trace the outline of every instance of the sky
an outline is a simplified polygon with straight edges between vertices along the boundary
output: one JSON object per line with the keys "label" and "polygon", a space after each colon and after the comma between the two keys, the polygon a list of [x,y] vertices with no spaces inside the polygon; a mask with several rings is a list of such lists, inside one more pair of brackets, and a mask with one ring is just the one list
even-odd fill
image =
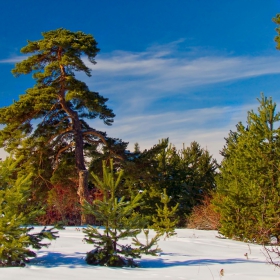
{"label": "sky", "polygon": [[[59,231],[59,238],[52,241],[48,248],[43,248],[37,251],[37,257],[32,260],[23,268],[13,267],[1,269],[1,278],[7,280],[15,280],[19,279],[24,280],[47,280],[51,279],[70,280],[82,279],[85,280],[99,279],[124,280],[164,280],[185,280],[279,280],[280,269],[267,263],[265,250],[261,245],[245,243],[234,240],[217,238],[219,235],[217,231],[210,231],[190,229],[176,229],[177,236],[164,240],[162,237],[158,244],[162,251],[158,256],[143,255],[141,259],[136,259],[140,266],[139,268],[118,268],[95,266],[87,265],[84,259],[87,252],[93,250],[93,245],[83,242],[84,234],[81,228],[69,227]],[[145,237],[143,231],[138,237],[140,242],[145,243]],[[130,243],[130,239],[120,240],[121,244],[125,245]],[[275,260],[275,255],[271,254],[271,256],[276,263],[279,263],[279,258]],[[155,235],[150,230],[149,240]],[[37,232],[40,230],[35,228]]]}
{"label": "sky", "polygon": [[42,39],[41,32],[62,28],[92,34],[98,43],[100,50],[96,58],[97,64],[91,65],[92,77],[87,77],[78,73],[78,78],[86,82],[90,89],[109,99],[107,104],[116,114],[113,126],[107,127],[98,118],[90,123],[92,127],[107,132],[108,136],[118,138],[130,143],[129,148],[133,151],[134,143],[138,142],[141,150],[150,148],[163,138],[168,138],[179,150],[183,145],[188,146],[192,141],[196,141],[219,161],[223,158],[219,154],[225,143],[224,139],[240,120],[245,123],[248,110],[257,110],[260,93],[271,96],[276,103],[280,104],[279,84],[280,72],[280,52],[275,47],[276,25],[272,20],[280,10],[280,0],[236,0],[232,1],[216,0],[117,0],[79,0],[44,1],[40,0],[15,0],[1,2],[0,35],[0,107],[8,106],[29,88],[33,87],[34,81],[30,75],[15,78],[11,73],[15,63],[23,59],[20,50],[27,42]]}

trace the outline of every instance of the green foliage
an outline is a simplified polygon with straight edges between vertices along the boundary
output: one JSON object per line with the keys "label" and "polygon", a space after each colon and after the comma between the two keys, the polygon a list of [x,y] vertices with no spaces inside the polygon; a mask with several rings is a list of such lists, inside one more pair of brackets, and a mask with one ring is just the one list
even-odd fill
{"label": "green foliage", "polygon": [[[151,213],[154,213],[156,208],[155,203],[160,201],[159,196],[161,192],[153,192],[151,187],[158,178],[158,170],[157,172],[158,161],[156,160],[156,156],[161,150],[165,148],[165,143],[161,143],[154,146],[149,150],[130,152],[125,150],[123,156],[122,155],[123,160],[118,162],[118,166],[122,168],[124,171],[122,186],[117,190],[118,196],[124,196],[128,199],[136,195],[141,191],[146,191],[143,197],[143,204],[138,211],[151,221]],[[114,160],[114,165],[116,162]]]}
{"label": "green foliage", "polygon": [[185,226],[186,218],[191,212],[194,206],[199,205],[203,196],[207,194],[215,188],[215,176],[217,167],[217,163],[212,157],[207,150],[202,149],[197,142],[192,142],[189,147],[178,150],[166,141],[167,147],[157,156],[158,164],[157,170],[158,172],[158,181],[153,184],[154,192],[161,193],[164,187],[168,196],[171,197],[170,205],[174,207],[178,204],[178,210],[177,214],[179,218],[178,226]]}
{"label": "green foliage", "polygon": [[[95,184],[103,194],[102,200],[95,200],[92,204],[86,203],[84,207],[85,212],[95,216],[96,220],[102,223],[104,228],[103,232],[99,229],[91,226],[89,226],[83,231],[86,235],[85,242],[95,245],[95,249],[87,253],[86,262],[94,265],[119,266],[134,266],[137,264],[132,260],[135,258],[139,258],[142,252],[149,253],[149,245],[144,246],[144,248],[132,248],[131,245],[123,245],[120,241],[125,238],[130,237],[136,237],[141,231],[146,222],[143,219],[135,210],[141,206],[141,200],[144,194],[140,192],[129,200],[126,200],[125,197],[117,197],[116,193],[123,176],[123,171],[121,170],[116,174],[113,167],[113,161],[111,160],[108,168],[105,161],[103,163],[103,179],[99,178],[96,174],[92,174]],[[156,241],[153,240],[153,246]]]}
{"label": "green foliage", "polygon": [[278,34],[275,38],[275,42],[277,43],[276,48],[276,49],[280,50],[280,14],[277,14],[275,18],[273,18],[273,22],[277,24],[277,26],[276,30]]}
{"label": "green foliage", "polygon": [[134,145],[134,153],[138,153],[139,155],[140,151],[140,148],[139,143],[136,142]]}
{"label": "green foliage", "polygon": [[274,128],[280,122],[280,112],[276,113],[276,105],[271,98],[267,98],[262,95],[259,101],[260,105],[256,114],[252,111],[248,112],[247,129],[242,123],[238,123],[236,132],[230,132],[229,136],[226,140],[226,145],[221,153],[224,157],[220,169],[220,174],[217,179],[217,191],[218,195],[214,201],[221,216],[221,233],[229,237],[261,243],[266,243],[270,241],[271,236],[280,237],[280,210],[278,206],[280,201],[280,177],[279,173],[280,163],[280,128]]}
{"label": "green foliage", "polygon": [[30,185],[30,179],[31,175],[18,177],[16,172],[17,166],[19,161],[13,161],[11,157],[5,161],[0,163],[0,176],[1,180],[0,191],[0,266],[16,266],[23,265],[30,257],[34,257],[37,255],[29,248],[31,247],[39,249],[49,244],[42,243],[43,238],[53,239],[57,237],[53,231],[53,229],[48,229],[44,228],[41,232],[37,233],[35,232],[31,233],[32,228],[27,226],[27,224],[34,223],[35,219],[42,211],[37,209],[33,209],[28,205],[30,200],[30,193],[29,189]]}
{"label": "green foliage", "polygon": [[169,208],[168,204],[171,200],[166,193],[166,189],[164,189],[164,192],[161,197],[161,202],[163,206],[164,207],[162,207],[157,204],[156,203],[157,209],[157,214],[153,216],[152,220],[153,222],[152,226],[151,226],[158,234],[163,235],[165,234],[165,238],[168,238],[174,235],[176,235],[175,230],[175,228],[179,220],[179,218],[175,218],[179,204],[173,207]]}
{"label": "green foliage", "polygon": [[145,236],[145,243],[143,243],[139,240],[137,236],[136,236],[132,238],[133,242],[134,245],[139,247],[138,250],[144,254],[148,254],[153,256],[157,256],[160,251],[161,253],[161,249],[157,246],[159,245],[157,244],[160,238],[161,235],[162,237],[162,233],[158,232],[155,235],[155,236],[150,239],[149,240],[149,236],[150,232],[149,229],[142,229],[143,232]]}
{"label": "green foliage", "polygon": [[179,150],[169,143],[168,139],[164,139],[150,149],[142,152],[137,149],[134,153],[126,153],[122,165],[125,171],[124,176],[124,188],[122,188],[122,194],[128,196],[137,193],[138,190],[147,190],[146,194],[143,198],[145,203],[140,210],[141,213],[150,219],[150,223],[152,223],[152,217],[151,213],[155,213],[158,210],[156,204],[160,204],[161,194],[165,188],[167,194],[170,198],[170,206],[174,207],[179,203],[177,215],[179,219],[177,226],[185,226],[186,222],[186,216],[191,212],[193,207],[200,204],[203,197],[215,188],[215,177],[217,166],[217,162],[212,157],[207,150],[201,148],[197,142],[192,142],[190,146]]}

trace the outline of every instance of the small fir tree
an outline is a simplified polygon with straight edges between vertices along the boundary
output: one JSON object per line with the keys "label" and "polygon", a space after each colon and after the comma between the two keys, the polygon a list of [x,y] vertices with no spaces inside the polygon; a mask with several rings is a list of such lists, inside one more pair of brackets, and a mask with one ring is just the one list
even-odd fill
{"label": "small fir tree", "polygon": [[[146,253],[155,254],[154,250],[150,249],[150,244],[143,246],[137,246],[136,242],[134,242],[135,248],[130,245],[123,245],[120,241],[125,238],[130,237],[135,238],[140,232],[144,225],[144,219],[135,210],[141,206],[141,200],[143,196],[143,193],[139,193],[129,200],[126,200],[124,196],[120,198],[116,196],[117,190],[121,182],[123,174],[123,170],[121,170],[116,174],[113,167],[113,162],[111,159],[109,168],[103,160],[103,177],[101,180],[96,174],[92,173],[94,183],[103,195],[102,200],[95,200],[92,204],[86,203],[83,210],[88,214],[94,215],[97,221],[99,221],[104,226],[104,231],[89,225],[84,231],[86,235],[85,240],[86,242],[94,245],[95,249],[87,253],[86,260],[87,264],[111,266],[134,266],[138,265],[132,260],[135,258],[140,258],[141,253]],[[156,243],[152,240],[152,246]]]}
{"label": "small fir tree", "polygon": [[40,233],[31,233],[32,227],[25,226],[28,224],[34,223],[35,219],[42,211],[37,209],[30,209],[29,205],[30,195],[29,188],[31,175],[23,177],[23,176],[16,178],[16,167],[18,162],[10,158],[0,163],[0,176],[1,180],[0,191],[0,266],[24,266],[30,257],[35,257],[36,253],[29,248],[39,249],[48,244],[42,242],[43,238],[53,239],[58,238],[52,228],[47,230],[45,227]]}
{"label": "small fir tree", "polygon": [[164,192],[161,197],[161,203],[163,204],[163,208],[157,204],[156,203],[157,209],[157,214],[152,217],[153,224],[151,227],[160,235],[165,235],[164,239],[168,238],[172,236],[176,235],[175,230],[175,228],[178,223],[179,219],[175,218],[178,208],[179,204],[175,205],[175,206],[170,208],[168,205],[171,199],[167,196],[166,189],[164,189]]}

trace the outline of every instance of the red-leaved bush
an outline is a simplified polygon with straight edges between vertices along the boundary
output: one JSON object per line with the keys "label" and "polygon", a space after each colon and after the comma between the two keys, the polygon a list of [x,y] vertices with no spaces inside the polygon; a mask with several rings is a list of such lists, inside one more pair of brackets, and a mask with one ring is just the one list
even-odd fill
{"label": "red-leaved bush", "polygon": [[70,186],[54,185],[48,193],[46,204],[45,214],[39,218],[39,223],[45,225],[49,225],[56,224],[60,222],[66,225],[80,225],[81,208],[80,210],[79,200],[76,189],[74,187]]}
{"label": "red-leaved bush", "polygon": [[213,203],[212,205],[211,202],[211,196],[207,195],[202,199],[202,204],[194,207],[192,212],[188,218],[187,221],[187,228],[191,228],[207,230],[217,230],[219,226],[220,214],[216,212],[215,212]]}

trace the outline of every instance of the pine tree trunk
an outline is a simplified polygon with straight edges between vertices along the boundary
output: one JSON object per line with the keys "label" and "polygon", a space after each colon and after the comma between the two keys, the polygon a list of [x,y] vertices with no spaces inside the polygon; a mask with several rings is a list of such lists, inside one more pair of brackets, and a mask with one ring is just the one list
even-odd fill
{"label": "pine tree trunk", "polygon": [[[86,168],[85,163],[83,145],[83,138],[82,129],[79,118],[77,112],[73,111],[67,104],[64,98],[64,94],[60,99],[60,103],[65,112],[71,117],[73,123],[72,128],[75,132],[75,162],[78,172],[79,177],[79,181],[77,193],[78,194],[81,207],[83,206],[85,201],[89,201],[88,182],[88,172]],[[88,215],[85,215],[82,209],[81,216],[81,225],[89,224],[90,221]]]}
{"label": "pine tree trunk", "polygon": [[[81,206],[83,206],[85,201],[88,201],[89,197],[88,186],[88,171],[86,170],[80,170],[79,173],[79,183],[77,193],[79,196]],[[83,225],[88,224],[89,220],[88,221],[88,216],[81,212],[81,225]]]}
{"label": "pine tree trunk", "polygon": [[88,170],[86,169],[84,157],[83,146],[83,140],[82,131],[79,119],[77,114],[72,114],[75,116],[74,123],[74,130],[76,131],[75,140],[75,156],[76,166],[78,170],[79,180],[78,188],[77,193],[79,197],[80,204],[82,208],[81,215],[81,225],[89,224],[90,220],[89,216],[84,214],[83,212],[83,208],[85,201],[89,201],[88,180]]}

